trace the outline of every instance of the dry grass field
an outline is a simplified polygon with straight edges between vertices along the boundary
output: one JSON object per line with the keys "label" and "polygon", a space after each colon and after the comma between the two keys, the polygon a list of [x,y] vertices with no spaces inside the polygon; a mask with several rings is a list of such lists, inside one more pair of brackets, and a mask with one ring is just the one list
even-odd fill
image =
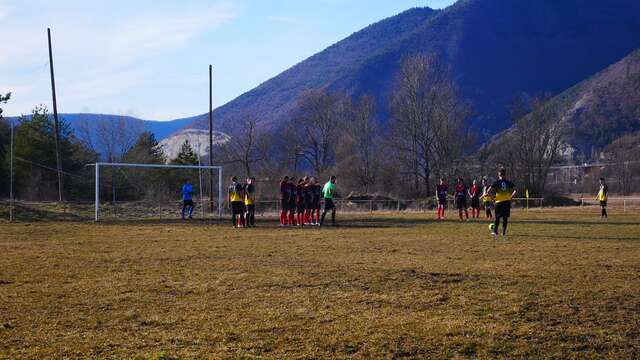
{"label": "dry grass field", "polygon": [[137,222],[95,224],[83,222],[0,223],[0,358],[241,358],[585,358],[640,359],[640,215],[613,214],[611,221],[599,222],[597,209],[516,211],[508,241],[490,239],[486,222],[432,222],[433,214],[377,215],[349,215],[339,228],[313,229],[278,229],[272,222],[261,222],[258,229],[232,230],[228,224]]}

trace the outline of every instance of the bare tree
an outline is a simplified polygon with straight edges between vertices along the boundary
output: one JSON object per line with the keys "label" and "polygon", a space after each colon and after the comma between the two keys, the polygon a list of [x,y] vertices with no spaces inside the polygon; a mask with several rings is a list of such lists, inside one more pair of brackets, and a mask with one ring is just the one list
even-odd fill
{"label": "bare tree", "polygon": [[530,99],[518,99],[513,107],[512,114],[514,124],[512,128],[504,133],[491,152],[497,153],[497,160],[506,166],[510,166],[523,186],[536,196],[544,196],[546,189],[548,173],[552,165],[559,161],[566,146],[565,141],[567,130],[566,124],[559,116],[555,108],[544,99],[534,97]]}
{"label": "bare tree", "polygon": [[400,172],[411,176],[416,195],[422,193],[427,195],[431,193],[431,179],[434,166],[445,166],[459,157],[460,149],[454,149],[455,139],[459,145],[463,130],[463,123],[466,113],[457,97],[454,85],[449,75],[450,71],[437,56],[420,54],[403,60],[396,86],[391,99],[391,135],[390,142],[393,151],[397,153]]}
{"label": "bare tree", "polygon": [[228,133],[230,140],[221,147],[220,153],[223,163],[240,165],[247,176],[253,176],[256,170],[255,165],[260,163],[266,159],[270,145],[270,138],[264,128],[258,124],[258,115],[246,113],[233,118],[229,121],[230,125],[230,129]]}
{"label": "bare tree", "polygon": [[339,160],[337,165],[341,178],[345,178],[354,185],[368,193],[375,184],[378,176],[380,164],[380,158],[377,153],[381,139],[375,116],[376,109],[374,96],[364,95],[354,104],[348,103],[348,116],[343,125],[343,135],[340,140],[336,153]]}
{"label": "bare tree", "polygon": [[120,160],[124,154],[132,148],[140,136],[144,131],[144,127],[142,123],[138,121],[126,118],[125,116],[119,116],[115,119],[102,118],[94,122],[82,118],[77,125],[78,138],[86,147],[100,154],[102,158],[110,162]]}
{"label": "bare tree", "polygon": [[348,98],[344,95],[336,93],[330,94],[322,90],[311,90],[304,94],[299,103],[295,121],[290,124],[287,132],[294,142],[292,146],[295,150],[295,156],[305,161],[314,171],[318,175],[322,175],[334,165],[335,147],[339,131],[339,126],[345,118],[345,107]]}
{"label": "bare tree", "polygon": [[616,140],[605,149],[607,156],[614,164],[609,173],[617,179],[621,186],[622,193],[627,196],[634,191],[635,178],[640,175],[640,145],[640,132],[636,132],[624,136]]}

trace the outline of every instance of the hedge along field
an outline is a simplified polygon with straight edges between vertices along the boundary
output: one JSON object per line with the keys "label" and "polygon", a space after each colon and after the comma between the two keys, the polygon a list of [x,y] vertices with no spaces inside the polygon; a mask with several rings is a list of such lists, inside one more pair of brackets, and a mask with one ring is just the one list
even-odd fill
{"label": "hedge along field", "polygon": [[508,241],[490,239],[486,222],[433,222],[433,214],[339,216],[341,228],[278,229],[274,220],[260,223],[257,229],[234,230],[227,224],[147,222],[96,224],[74,222],[0,223],[0,358],[120,357],[147,358],[380,358],[506,358],[581,357],[640,358],[640,216],[616,214],[607,222],[598,221],[598,210],[515,211]]}

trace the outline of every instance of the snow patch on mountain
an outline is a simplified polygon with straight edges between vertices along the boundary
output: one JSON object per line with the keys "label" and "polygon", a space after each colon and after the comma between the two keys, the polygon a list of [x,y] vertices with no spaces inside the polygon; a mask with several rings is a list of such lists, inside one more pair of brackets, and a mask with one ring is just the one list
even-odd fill
{"label": "snow patch on mountain", "polygon": [[[171,160],[176,158],[180,152],[181,148],[185,141],[189,141],[194,151],[202,157],[208,156],[210,152],[209,145],[209,134],[208,130],[195,129],[191,128],[177,132],[159,142],[159,147],[161,148],[167,159]],[[225,144],[230,138],[229,136],[221,132],[213,131],[213,145],[215,146]]]}

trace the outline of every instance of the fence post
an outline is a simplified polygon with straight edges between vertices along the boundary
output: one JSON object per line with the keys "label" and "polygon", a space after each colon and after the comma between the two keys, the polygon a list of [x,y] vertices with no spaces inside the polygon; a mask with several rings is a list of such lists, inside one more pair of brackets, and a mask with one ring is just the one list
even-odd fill
{"label": "fence post", "polygon": [[370,213],[374,212],[373,211],[373,200],[370,200]]}
{"label": "fence post", "polygon": [[626,212],[626,199],[623,199],[623,210],[626,215],[627,210]]}
{"label": "fence post", "polygon": [[397,200],[397,212],[401,211],[400,210],[400,200]]}

